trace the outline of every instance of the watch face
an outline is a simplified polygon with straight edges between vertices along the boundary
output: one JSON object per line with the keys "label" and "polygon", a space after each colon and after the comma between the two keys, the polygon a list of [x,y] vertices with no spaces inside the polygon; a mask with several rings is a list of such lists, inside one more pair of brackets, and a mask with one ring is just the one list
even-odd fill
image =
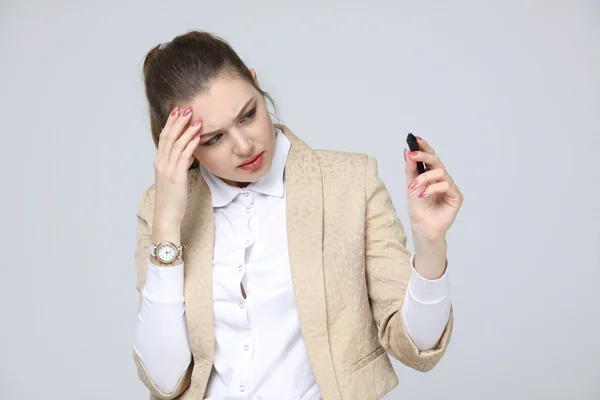
{"label": "watch face", "polygon": [[158,247],[156,253],[159,260],[166,263],[173,261],[176,258],[177,254],[177,249],[173,246],[172,245],[167,243],[168,244],[163,244]]}

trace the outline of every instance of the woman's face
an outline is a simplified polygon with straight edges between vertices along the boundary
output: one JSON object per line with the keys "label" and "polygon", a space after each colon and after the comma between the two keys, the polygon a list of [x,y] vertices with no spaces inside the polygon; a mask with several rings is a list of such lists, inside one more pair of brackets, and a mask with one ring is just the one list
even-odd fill
{"label": "woman's face", "polygon": [[[206,92],[194,98],[191,102],[179,105],[181,110],[191,106],[192,112],[190,124],[199,119],[202,123],[200,131],[200,141],[193,154],[206,169],[230,185],[240,187],[244,187],[261,179],[270,170],[275,146],[275,129],[271,120],[262,94],[249,83],[240,77],[218,76]],[[254,70],[251,74],[256,78]]]}

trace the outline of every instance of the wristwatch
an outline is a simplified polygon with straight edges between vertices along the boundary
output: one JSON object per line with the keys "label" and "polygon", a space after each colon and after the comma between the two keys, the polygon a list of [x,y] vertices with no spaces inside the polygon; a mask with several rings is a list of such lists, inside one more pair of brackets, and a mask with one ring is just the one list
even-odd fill
{"label": "wristwatch", "polygon": [[154,257],[158,259],[161,263],[165,264],[169,264],[178,259],[182,259],[183,250],[186,249],[184,245],[177,247],[172,243],[167,241],[168,242],[163,242],[157,245],[151,244],[149,246],[149,254]]}

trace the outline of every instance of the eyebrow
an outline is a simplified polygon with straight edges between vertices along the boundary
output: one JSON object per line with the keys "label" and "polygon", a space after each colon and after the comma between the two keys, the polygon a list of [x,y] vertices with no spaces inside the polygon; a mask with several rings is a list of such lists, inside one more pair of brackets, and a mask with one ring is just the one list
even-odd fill
{"label": "eyebrow", "polygon": [[[246,111],[246,110],[248,106],[254,99],[254,97],[251,97],[241,109],[237,115],[234,119],[235,120],[239,119]],[[206,137],[212,135],[214,135],[223,131],[222,129],[218,129],[213,131],[201,134],[200,137]]]}

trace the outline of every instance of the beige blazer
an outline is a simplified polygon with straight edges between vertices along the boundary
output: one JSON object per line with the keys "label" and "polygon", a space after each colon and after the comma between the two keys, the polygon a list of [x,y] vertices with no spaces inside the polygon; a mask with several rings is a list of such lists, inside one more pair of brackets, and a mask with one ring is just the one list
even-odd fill
{"label": "beige blazer", "polygon": [[[410,254],[406,247],[406,235],[387,190],[378,175],[376,159],[363,154],[313,150],[283,125],[277,125],[292,142],[285,169],[288,244],[291,271],[302,334],[319,389],[324,400],[375,400],[381,398],[399,383],[388,354],[410,367],[420,371],[428,371],[436,365],[443,355],[449,342],[452,329],[452,316],[438,345],[434,350],[421,352],[415,347],[403,326],[401,310],[411,271]],[[133,353],[139,376],[151,392],[150,399],[203,400],[213,361],[212,267],[214,231],[211,194],[198,168],[188,173],[188,204],[181,231],[181,241],[188,247],[184,254],[185,270],[184,291],[187,323],[193,361],[172,394],[162,393],[152,382],[139,358]],[[137,229],[137,288],[140,293],[144,286],[154,207],[154,185],[146,189],[140,199]]]}

